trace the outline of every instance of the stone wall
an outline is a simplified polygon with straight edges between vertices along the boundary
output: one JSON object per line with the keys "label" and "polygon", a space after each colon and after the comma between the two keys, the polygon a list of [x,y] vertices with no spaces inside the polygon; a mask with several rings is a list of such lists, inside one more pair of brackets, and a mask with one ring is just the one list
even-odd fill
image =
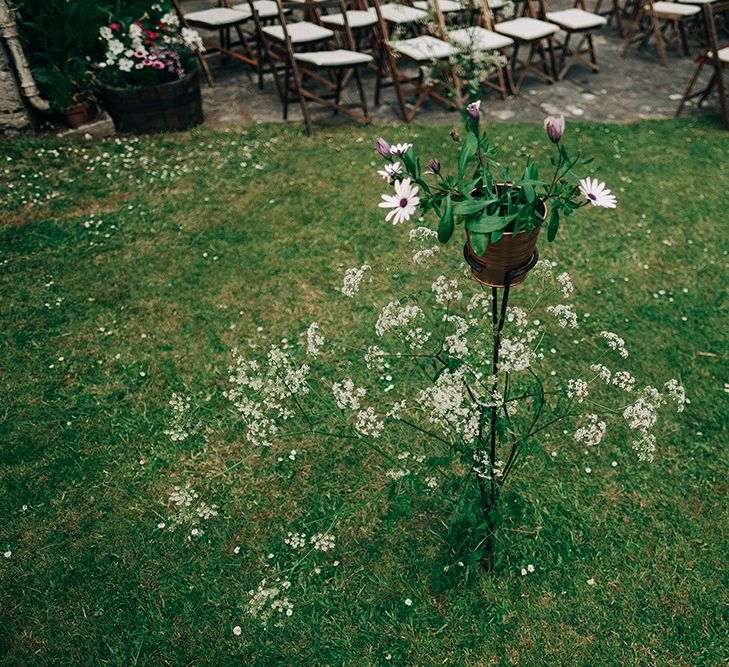
{"label": "stone wall", "polygon": [[23,103],[15,75],[11,66],[4,44],[0,38],[0,132],[17,131],[30,127],[30,119]]}

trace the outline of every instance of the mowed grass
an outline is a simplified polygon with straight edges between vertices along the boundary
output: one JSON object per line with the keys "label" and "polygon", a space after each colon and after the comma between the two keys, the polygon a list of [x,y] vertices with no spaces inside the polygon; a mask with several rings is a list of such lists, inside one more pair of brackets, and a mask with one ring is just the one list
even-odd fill
{"label": "mowed grass", "polygon": [[[597,157],[601,176],[620,198],[616,214],[589,210],[565,223],[558,244],[540,243],[541,253],[573,275],[576,309],[591,313],[586,328],[616,330],[627,340],[633,372],[647,382],[679,377],[692,401],[661,440],[653,464],[639,464],[628,443],[611,439],[587,454],[558,430],[542,443],[548,456],[531,458],[513,478],[498,571],[492,578],[468,567],[444,577],[443,564],[453,562],[446,509],[429,498],[370,496],[384,485],[383,469],[374,456],[340,443],[309,438],[280,442],[264,454],[249,447],[222,397],[232,347],[296,337],[315,319],[360,342],[369,340],[376,307],[393,297],[373,283],[366,298],[353,303],[335,292],[345,268],[369,262],[400,264],[402,274],[417,282],[417,268],[407,263],[406,234],[383,222],[372,142],[376,136],[417,142],[422,155],[442,156],[451,149],[446,127],[325,128],[309,139],[294,125],[98,142],[22,138],[0,143],[0,346],[2,457],[0,463],[0,663],[7,665],[460,665],[472,667],[492,665],[721,665],[729,658],[727,635],[727,333],[729,137],[715,121],[640,122],[632,125],[570,124],[566,141]],[[294,613],[281,628],[264,628],[243,611],[250,590],[284,557],[286,531],[323,532],[338,513],[336,549],[315,575],[313,561],[291,574]],[[188,483],[219,511],[198,539],[156,527],[172,513],[167,499],[174,486]],[[500,124],[489,128],[508,162],[518,149],[540,154],[547,143],[539,126]],[[165,436],[173,391],[191,397],[201,429],[182,443]],[[566,368],[580,359],[569,335],[558,350]],[[445,260],[457,265],[460,248],[449,244]],[[296,462],[276,461],[294,446],[300,453]],[[529,280],[514,293],[515,304],[528,295]],[[519,571],[530,562],[537,569],[525,578]]]}

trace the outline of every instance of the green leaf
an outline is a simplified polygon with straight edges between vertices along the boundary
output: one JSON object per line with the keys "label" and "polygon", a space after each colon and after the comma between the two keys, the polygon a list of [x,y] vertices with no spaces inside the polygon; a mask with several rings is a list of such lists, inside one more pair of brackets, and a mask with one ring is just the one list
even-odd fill
{"label": "green leaf", "polygon": [[555,205],[551,211],[550,218],[548,226],[548,233],[547,237],[549,242],[551,242],[555,239],[559,226],[559,209]]}
{"label": "green leaf", "polygon": [[512,221],[515,217],[515,215],[506,216],[484,215],[477,220],[472,220],[466,223],[465,228],[473,233],[486,234],[505,229]]}
{"label": "green leaf", "polygon": [[447,243],[452,236],[454,229],[453,210],[450,194],[446,197],[445,204],[442,208],[442,212],[438,228],[438,238],[441,243]]}
{"label": "green leaf", "polygon": [[453,208],[453,215],[464,216],[471,215],[484,209],[489,204],[496,200],[475,199],[469,198],[455,204]]}
{"label": "green leaf", "polygon": [[478,140],[475,134],[470,131],[467,135],[459,156],[458,179],[460,181],[462,180],[466,172],[468,165],[476,154],[478,147]]}
{"label": "green leaf", "polygon": [[484,254],[488,243],[488,235],[481,233],[472,233],[470,241],[472,247],[475,253],[480,256]]}

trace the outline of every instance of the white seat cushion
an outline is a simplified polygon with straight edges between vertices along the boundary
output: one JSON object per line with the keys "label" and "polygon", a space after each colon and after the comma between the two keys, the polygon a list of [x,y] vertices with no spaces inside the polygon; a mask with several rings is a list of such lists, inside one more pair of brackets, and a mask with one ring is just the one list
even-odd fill
{"label": "white seat cushion", "polygon": [[[463,5],[455,0],[439,0],[440,10],[445,14],[463,11],[464,9]],[[413,4],[416,8],[428,11],[428,0],[416,0]]]}
{"label": "white seat cushion", "polygon": [[[278,16],[278,9],[275,0],[257,0],[253,3],[260,18],[264,19],[276,17]],[[247,3],[234,5],[232,9],[243,12],[250,16],[252,14],[249,6]]]}
{"label": "white seat cushion", "polygon": [[[410,6],[389,3],[381,6],[381,13],[386,21],[397,24],[402,24],[411,23],[427,19],[427,12]],[[374,8],[370,8],[369,11],[374,14],[375,12]]]}
{"label": "white seat cushion", "polygon": [[564,10],[546,13],[547,20],[556,24],[562,28],[572,31],[586,30],[600,27],[607,24],[607,19],[602,16],[588,12],[578,8]]}
{"label": "white seat cushion", "polygon": [[[492,0],[488,2],[489,8],[492,11],[498,11],[502,9],[506,6],[506,0]],[[472,7],[477,9],[481,7],[482,3],[482,0],[461,0],[461,3],[464,9],[467,9]]]}
{"label": "white seat cushion", "polygon": [[340,67],[351,66],[369,63],[373,60],[372,56],[354,51],[340,49],[302,53],[296,53],[294,56],[296,60],[311,63],[320,67]]}
{"label": "white seat cushion", "polygon": [[210,8],[212,9],[198,11],[185,14],[185,19],[191,24],[204,27],[208,26],[215,28],[223,27],[227,25],[235,25],[248,19],[251,14],[249,7],[247,15],[243,12],[228,8]]}
{"label": "white seat cushion", "polygon": [[[729,64],[729,47],[724,47],[718,51],[718,58],[721,63]],[[707,51],[707,58],[713,58],[713,51]]]}
{"label": "white seat cushion", "polygon": [[488,51],[501,49],[512,45],[513,41],[510,37],[493,32],[479,26],[473,26],[468,28],[462,28],[449,31],[448,34],[449,40],[456,45],[466,48],[471,48],[471,44],[474,51]]}
{"label": "white seat cushion", "polygon": [[393,50],[416,61],[425,61],[442,59],[454,55],[459,52],[454,46],[444,41],[428,35],[425,35],[409,39],[392,42],[391,46]]}
{"label": "white seat cushion", "polygon": [[659,1],[653,3],[653,9],[655,14],[658,15],[662,14],[667,15],[688,16],[696,14],[701,11],[700,7],[696,5],[691,5],[674,2]]}
{"label": "white seat cushion", "polygon": [[[316,24],[305,21],[287,24],[288,33],[292,43],[296,44],[317,41],[330,38],[335,34],[330,30]],[[269,36],[280,41],[284,41],[284,33],[281,25],[263,27],[262,31]]]}
{"label": "white seat cushion", "polygon": [[554,24],[527,17],[525,17],[499,23],[495,25],[495,30],[500,33],[521,41],[533,41],[538,40],[553,34],[559,30],[558,26]]}
{"label": "white seat cushion", "polygon": [[[347,11],[347,19],[351,29],[367,27],[374,25],[377,21],[376,15],[374,15],[368,11],[356,10]],[[344,27],[344,22],[343,15],[339,13],[328,15],[322,15],[321,20],[323,24],[339,27]]]}

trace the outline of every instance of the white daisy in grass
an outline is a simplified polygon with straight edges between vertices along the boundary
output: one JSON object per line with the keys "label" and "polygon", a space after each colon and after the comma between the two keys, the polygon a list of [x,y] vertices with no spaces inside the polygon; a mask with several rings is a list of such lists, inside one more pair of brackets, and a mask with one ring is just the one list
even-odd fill
{"label": "white daisy in grass", "polygon": [[391,183],[396,175],[401,173],[401,165],[398,161],[390,164],[385,164],[383,170],[378,170],[378,174],[384,179]]}
{"label": "white daisy in grass", "polygon": [[395,182],[395,195],[389,195],[383,194],[379,207],[393,209],[386,215],[386,221],[392,220],[392,224],[398,224],[407,221],[415,211],[420,200],[417,195],[418,191],[418,187],[411,184],[410,178],[406,178]]}
{"label": "white daisy in grass", "polygon": [[412,144],[406,143],[401,144],[395,144],[390,146],[390,153],[393,155],[402,155],[408,150],[412,147]]}
{"label": "white daisy in grass", "polygon": [[580,190],[592,205],[607,208],[616,208],[617,204],[615,195],[612,194],[610,190],[606,188],[605,183],[600,182],[596,179],[587,178],[580,180]]}

